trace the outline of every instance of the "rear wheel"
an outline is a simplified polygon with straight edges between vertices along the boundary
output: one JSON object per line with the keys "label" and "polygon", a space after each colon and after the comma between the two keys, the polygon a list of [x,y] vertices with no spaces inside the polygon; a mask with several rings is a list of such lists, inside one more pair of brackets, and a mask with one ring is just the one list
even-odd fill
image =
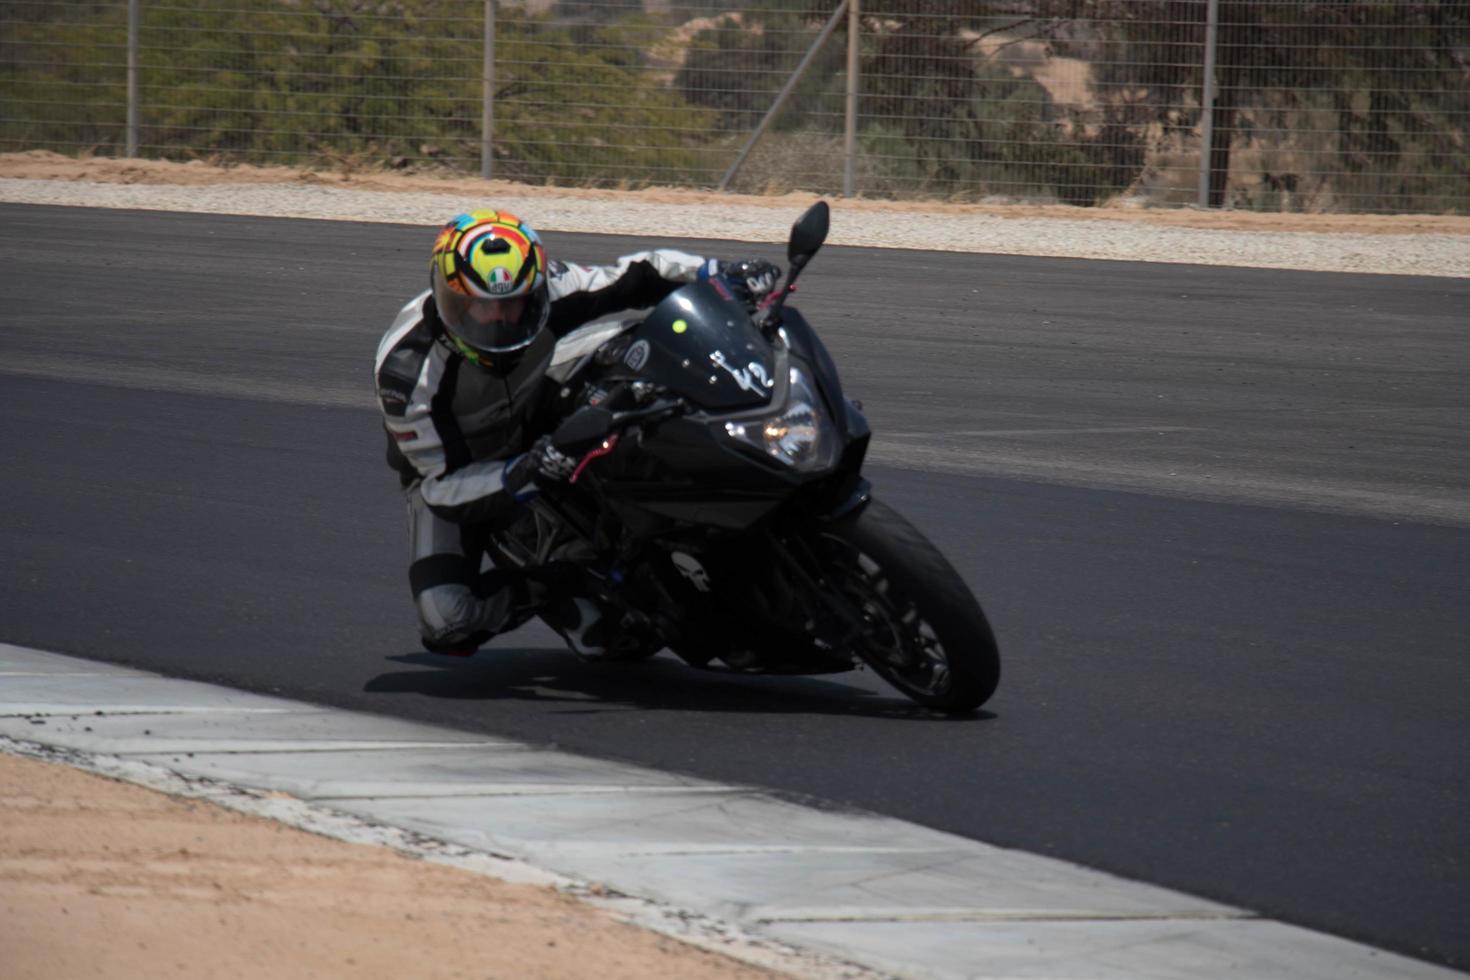
{"label": "rear wheel", "polygon": [[832,585],[855,607],[861,621],[852,643],[853,652],[902,693],[920,704],[949,713],[968,713],[988,701],[998,685],[1000,668],[997,644],[986,616],[966,584],[934,545],[892,508],[875,499],[854,518],[842,521],[821,533],[825,571]]}

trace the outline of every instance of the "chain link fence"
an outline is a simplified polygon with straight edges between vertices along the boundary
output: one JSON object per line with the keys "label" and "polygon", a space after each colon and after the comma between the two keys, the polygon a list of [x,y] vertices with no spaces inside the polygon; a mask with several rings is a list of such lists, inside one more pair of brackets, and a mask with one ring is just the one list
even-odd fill
{"label": "chain link fence", "polygon": [[67,153],[487,174],[524,181],[619,187],[654,185],[855,193],[878,197],[1230,207],[1265,211],[1470,211],[1470,2],[1246,0],[774,0],[728,4],[645,0],[0,0],[0,150],[49,149]]}

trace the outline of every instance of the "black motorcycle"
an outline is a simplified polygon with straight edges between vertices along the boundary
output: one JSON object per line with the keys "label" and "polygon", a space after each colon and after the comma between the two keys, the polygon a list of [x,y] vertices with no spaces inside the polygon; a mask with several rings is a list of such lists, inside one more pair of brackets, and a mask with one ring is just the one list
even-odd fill
{"label": "black motorcycle", "polygon": [[494,534],[489,551],[496,565],[573,571],[553,579],[604,608],[606,659],[641,660],[667,647],[691,665],[770,674],[816,674],[849,671],[865,664],[918,704],[948,712],[969,712],[990,698],[1000,678],[997,646],[986,616],[962,579],[933,545],[894,510],[875,498],[861,471],[871,432],[858,404],[845,398],[833,360],[806,318],[784,304],[797,277],[825,241],[830,217],[826,202],[818,202],[795,223],[789,240],[789,281],[755,309],[721,279],[681,287],[640,320],[586,327],[561,340],[549,374],[559,387],[561,422],[552,442],[580,462],[568,482],[547,487],[529,500],[516,522]]}

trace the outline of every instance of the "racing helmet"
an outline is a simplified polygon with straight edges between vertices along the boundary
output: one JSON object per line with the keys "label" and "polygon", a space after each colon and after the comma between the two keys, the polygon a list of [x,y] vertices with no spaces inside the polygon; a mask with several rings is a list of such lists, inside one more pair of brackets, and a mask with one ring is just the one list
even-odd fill
{"label": "racing helmet", "polygon": [[449,340],[469,361],[498,373],[508,373],[548,320],[550,305],[545,253],[538,235],[516,215],[494,210],[478,210],[458,215],[447,223],[436,238],[431,259],[431,286],[435,304]]}

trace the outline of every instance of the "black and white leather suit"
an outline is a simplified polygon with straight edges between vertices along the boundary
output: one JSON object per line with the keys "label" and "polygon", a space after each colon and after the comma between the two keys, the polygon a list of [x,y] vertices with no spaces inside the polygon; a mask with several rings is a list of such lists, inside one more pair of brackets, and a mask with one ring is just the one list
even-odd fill
{"label": "black and white leather suit", "polygon": [[378,396],[388,437],[388,463],[400,473],[407,499],[410,539],[409,576],[425,647],[438,650],[468,649],[485,641],[505,623],[514,601],[511,588],[478,570],[486,530],[516,505],[502,484],[507,463],[528,449],[551,421],[540,417],[546,396],[544,380],[558,338],[592,320],[622,311],[654,305],[675,288],[719,272],[719,262],[668,249],[627,255],[609,266],[583,266],[552,262],[548,264],[550,309],[548,322],[507,375],[499,377],[464,358],[447,338],[428,290],[404,305],[378,347],[375,370]]}

